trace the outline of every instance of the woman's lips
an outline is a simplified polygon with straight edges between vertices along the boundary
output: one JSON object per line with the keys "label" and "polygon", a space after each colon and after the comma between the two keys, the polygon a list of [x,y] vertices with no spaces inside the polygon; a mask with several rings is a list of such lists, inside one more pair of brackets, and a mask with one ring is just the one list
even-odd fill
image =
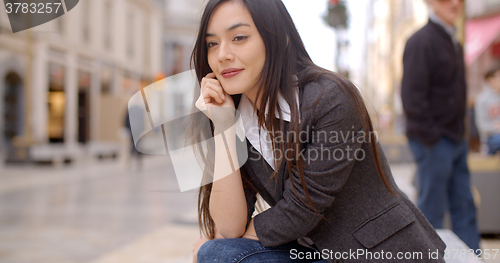
{"label": "woman's lips", "polygon": [[222,76],[225,78],[231,78],[237,75],[243,71],[242,69],[237,69],[239,70],[232,70],[228,72],[224,73],[222,73]]}

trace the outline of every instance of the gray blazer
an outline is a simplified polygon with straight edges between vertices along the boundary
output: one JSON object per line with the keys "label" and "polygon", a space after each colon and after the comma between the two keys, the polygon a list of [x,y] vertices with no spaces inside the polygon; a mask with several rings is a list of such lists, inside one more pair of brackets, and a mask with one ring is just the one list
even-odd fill
{"label": "gray blazer", "polygon": [[[279,168],[277,181],[269,178],[273,170],[249,143],[249,159],[243,166],[247,176],[271,208],[257,215],[254,219],[255,230],[260,241],[265,247],[281,245],[305,237],[311,239],[320,252],[329,254],[323,258],[330,262],[411,262],[412,260],[397,260],[398,252],[409,252],[421,257],[420,262],[444,262],[443,255],[446,246],[420,211],[396,185],[384,154],[379,143],[379,156],[382,167],[389,183],[398,195],[394,195],[387,190],[377,171],[371,146],[367,138],[363,137],[362,128],[362,123],[354,103],[340,88],[330,80],[315,81],[299,88],[301,141],[304,149],[303,153],[306,159],[304,170],[305,180],[310,198],[319,214],[308,208],[300,200],[306,200],[296,168],[292,168],[291,179],[284,162]],[[255,190],[245,189],[249,216],[254,212],[256,196]],[[393,260],[379,260],[371,259],[366,252],[383,252],[391,252]],[[352,257],[352,253],[364,251],[365,256]],[[439,255],[439,260],[428,259],[431,251],[433,257]],[[343,257],[343,260],[335,260],[335,252],[338,257]],[[292,179],[296,189],[296,195],[292,188]],[[315,157],[318,152],[323,157]]]}

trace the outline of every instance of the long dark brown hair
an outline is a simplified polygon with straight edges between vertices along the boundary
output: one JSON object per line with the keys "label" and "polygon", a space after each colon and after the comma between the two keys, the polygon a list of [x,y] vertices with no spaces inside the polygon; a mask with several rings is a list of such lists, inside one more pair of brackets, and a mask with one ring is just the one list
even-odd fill
{"label": "long dark brown hair", "polygon": [[[291,118],[289,130],[295,134],[299,134],[299,112],[293,87],[298,84],[300,88],[310,82],[317,81],[321,77],[326,77],[335,83],[354,101],[366,135],[370,136],[369,141],[372,147],[376,165],[379,175],[386,187],[391,193],[395,194],[386,179],[379,160],[377,142],[373,130],[373,126],[364,103],[356,87],[347,79],[337,74],[317,66],[312,61],[307,52],[290,15],[281,0],[209,0],[203,13],[195,46],[191,58],[199,82],[212,71],[208,63],[207,54],[206,32],[210,18],[217,6],[228,1],[241,1],[247,8],[265,45],[266,51],[266,60],[258,82],[259,86],[257,97],[262,99],[258,112],[258,125],[269,131],[272,141],[275,131],[284,131],[285,125],[278,104],[278,92],[290,106]],[[300,157],[301,143],[293,136],[286,143],[274,144],[272,148],[279,147],[280,152],[289,154],[275,161],[279,168],[284,160],[290,173],[295,166],[299,173],[299,177],[307,200],[300,200],[315,212],[317,212],[310,199],[304,178],[303,167],[303,161]],[[215,226],[209,211],[209,202],[212,184],[208,183],[200,188],[198,199],[198,207],[200,228],[204,234],[213,240]],[[190,125],[187,136],[191,144],[198,143],[213,136],[213,129],[202,129],[211,121],[203,114],[192,114]],[[211,145],[207,148],[198,147],[195,151],[205,167],[204,179],[209,183],[213,173],[213,161],[207,156],[213,156],[215,149]],[[255,189],[249,181],[244,170],[240,169],[244,186]],[[279,112],[279,119],[272,114],[265,114],[267,106],[269,112]],[[200,94],[199,86],[193,99],[193,106]],[[277,170],[272,174],[272,178],[277,179]],[[233,96],[236,104],[239,96]],[[291,180],[294,190],[293,180]]]}

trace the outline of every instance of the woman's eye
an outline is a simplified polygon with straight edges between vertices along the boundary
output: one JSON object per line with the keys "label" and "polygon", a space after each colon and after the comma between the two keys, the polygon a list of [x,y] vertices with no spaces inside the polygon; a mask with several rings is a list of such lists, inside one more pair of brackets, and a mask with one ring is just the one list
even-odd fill
{"label": "woman's eye", "polygon": [[249,37],[247,36],[237,36],[233,39],[236,41],[241,41],[246,39],[247,38]]}
{"label": "woman's eye", "polygon": [[215,42],[209,42],[208,44],[207,42],[207,47],[210,48],[214,47],[217,43]]}

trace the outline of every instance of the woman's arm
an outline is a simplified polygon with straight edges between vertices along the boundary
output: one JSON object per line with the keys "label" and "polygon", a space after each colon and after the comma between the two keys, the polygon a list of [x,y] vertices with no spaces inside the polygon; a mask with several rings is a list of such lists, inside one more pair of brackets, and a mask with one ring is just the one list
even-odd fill
{"label": "woman's arm", "polygon": [[224,136],[215,136],[215,157],[214,180],[212,187],[209,205],[210,213],[220,234],[225,238],[235,238],[240,237],[244,234],[247,221],[247,205],[241,177],[240,170],[235,168],[240,167],[237,165],[236,140],[235,129],[234,126],[224,131],[219,131],[216,126],[215,134],[221,133]]}
{"label": "woman's arm", "polygon": [[226,238],[232,238],[241,237],[245,230],[247,222],[247,205],[238,163],[236,147],[235,116],[235,106],[230,95],[225,92],[213,73],[209,73],[202,80],[200,84],[201,88],[201,93],[196,103],[196,107],[210,118],[214,125],[215,156],[214,163],[214,178],[209,203],[209,208],[210,214],[220,235]]}

